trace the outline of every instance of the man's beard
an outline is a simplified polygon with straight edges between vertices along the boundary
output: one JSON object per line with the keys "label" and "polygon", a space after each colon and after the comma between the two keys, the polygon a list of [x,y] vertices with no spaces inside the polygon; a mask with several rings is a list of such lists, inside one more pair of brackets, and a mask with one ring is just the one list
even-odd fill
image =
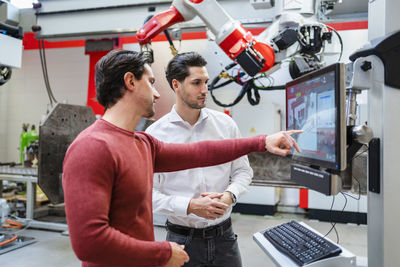
{"label": "man's beard", "polygon": [[149,118],[153,117],[155,113],[154,109],[152,109],[148,111],[143,117],[148,118]]}
{"label": "man's beard", "polygon": [[151,102],[147,107],[145,114],[144,113],[143,117],[148,118],[150,118],[154,116],[155,112],[154,106],[154,102]]}
{"label": "man's beard", "polygon": [[191,108],[196,109],[201,109],[205,107],[205,102],[204,104],[200,104],[196,102],[195,101],[191,102],[187,99],[185,94],[184,93],[181,97],[181,98],[185,104]]}

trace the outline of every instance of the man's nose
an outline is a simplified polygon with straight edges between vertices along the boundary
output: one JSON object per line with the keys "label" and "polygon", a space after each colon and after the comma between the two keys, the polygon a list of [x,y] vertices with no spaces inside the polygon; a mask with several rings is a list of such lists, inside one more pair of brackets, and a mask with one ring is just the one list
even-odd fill
{"label": "man's nose", "polygon": [[154,87],[153,89],[153,95],[155,99],[156,99],[160,98],[160,94],[159,93]]}
{"label": "man's nose", "polygon": [[201,93],[203,94],[207,94],[208,92],[208,86],[209,85],[205,84],[204,85],[202,88]]}

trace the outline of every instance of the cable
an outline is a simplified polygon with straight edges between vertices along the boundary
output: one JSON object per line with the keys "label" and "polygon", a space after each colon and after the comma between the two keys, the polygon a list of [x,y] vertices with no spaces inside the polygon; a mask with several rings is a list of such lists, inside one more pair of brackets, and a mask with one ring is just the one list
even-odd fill
{"label": "cable", "polygon": [[13,234],[18,234],[24,231],[28,228],[29,228],[29,227],[31,223],[29,220],[26,225],[22,228],[16,231],[12,231]]}
{"label": "cable", "polygon": [[[341,191],[341,193],[343,196],[345,200],[345,203],[340,214],[343,215],[344,210],[347,205],[348,200],[347,199],[346,195],[344,195]],[[338,233],[336,229],[336,227],[334,229],[336,233],[337,238],[337,242],[339,245],[339,237]],[[336,223],[334,224],[336,225]]]}
{"label": "cable", "polygon": [[48,92],[49,96],[50,97],[51,97],[51,103],[53,100],[51,96],[49,93],[49,84],[47,68],[45,60],[45,55],[43,53],[43,48],[44,42],[41,41],[43,40],[39,40],[39,50],[41,58],[41,61],[44,78],[45,83],[47,92]]}
{"label": "cable", "polygon": [[1,227],[6,228],[21,229],[23,228],[22,224],[16,221],[11,220],[7,219],[6,218],[5,222],[6,223],[1,226]]}
{"label": "cable", "polygon": [[[337,242],[335,243],[339,244],[339,235],[337,231],[336,226],[335,228],[337,222],[335,222],[333,223],[332,213],[333,215],[333,207],[335,200],[335,196],[333,196],[333,198],[330,210],[330,222],[332,226],[328,232],[324,235],[324,237],[328,236],[331,232],[333,230],[335,231],[337,239]],[[342,215],[346,206],[347,206],[347,199],[346,195],[341,192],[341,193],[345,199],[345,203],[342,209],[340,214]]]}
{"label": "cable", "polygon": [[343,53],[343,41],[339,33],[332,27],[328,25],[324,25],[328,28],[334,32],[337,36],[339,40],[341,47],[340,55],[338,61],[340,61]]}
{"label": "cable", "polygon": [[360,200],[361,196],[361,185],[359,181],[356,177],[352,176],[352,178],[353,178],[357,181],[358,185],[358,197],[351,196],[351,195],[345,192],[341,192],[341,193],[346,195],[347,196],[352,198],[356,200]]}
{"label": "cable", "polygon": [[166,30],[165,28],[164,33],[169,43],[171,52],[172,55],[175,56],[178,54],[178,50],[175,47],[171,37],[167,29]]}
{"label": "cable", "polygon": [[50,95],[48,90],[48,86],[47,82],[46,75],[44,68],[43,58],[41,44],[41,40],[37,41],[39,42],[39,51],[41,63],[42,71],[45,84],[46,89],[49,99],[51,106],[53,106],[53,101]]}
{"label": "cable", "polygon": [[45,51],[45,45],[44,40],[40,40],[42,41],[42,47],[43,59],[46,75],[47,83],[50,94],[54,102],[57,103],[57,101],[54,96],[52,92],[49,80],[48,72],[47,67],[47,63]]}
{"label": "cable", "polygon": [[[212,81],[208,88],[208,89],[213,100],[216,104],[222,107],[231,107],[237,104],[244,96],[246,93],[248,101],[251,105],[255,105],[259,104],[261,96],[260,95],[259,90],[264,90],[268,91],[273,90],[284,90],[287,88],[283,85],[277,86],[272,86],[273,82],[272,78],[266,76],[262,73],[261,75],[251,78],[243,82],[242,77],[247,74],[244,72],[240,72],[240,68],[238,69],[234,68],[239,63],[233,62],[224,68]],[[225,86],[233,82],[242,86],[242,88],[235,100],[231,103],[225,104],[219,101],[215,96],[213,92],[216,88],[217,89]],[[270,82],[270,86],[259,86],[254,83],[263,78],[267,78]],[[234,76],[230,75],[228,71],[233,68],[233,73],[238,73]],[[219,81],[224,78],[228,80],[219,84],[218,85]]]}
{"label": "cable", "polygon": [[254,84],[253,82],[249,82],[244,85],[245,87],[246,85],[247,98],[249,103],[254,106],[255,105],[259,104],[261,98],[259,93],[258,88],[257,88],[253,86]]}
{"label": "cable", "polygon": [[330,224],[331,222],[332,227],[328,232],[328,233],[323,236],[326,237],[332,230],[334,226],[335,225],[332,225],[333,217],[332,219],[332,214],[333,206],[335,202],[335,196],[333,196],[333,197],[330,209]]}
{"label": "cable", "polygon": [[0,247],[4,245],[8,244],[16,240],[18,237],[17,235],[13,235],[11,238],[6,240],[2,242],[0,242]]}
{"label": "cable", "polygon": [[[9,217],[14,219],[16,223],[17,223],[22,226],[20,227],[6,227],[3,225],[0,227],[3,228],[1,232],[0,230],[0,234],[10,234],[8,233],[14,234],[18,234],[26,230],[30,226],[32,219],[20,218],[16,216],[10,215]],[[26,223],[23,227],[18,221],[25,221]],[[19,230],[14,230],[14,229],[18,229]]]}
{"label": "cable", "polygon": [[[229,75],[227,71],[231,69],[237,65],[237,62],[232,62],[232,63],[228,65],[220,72],[218,76],[215,77],[209,86],[208,89],[213,100],[216,104],[222,107],[231,107],[238,103],[243,97],[247,91],[243,90],[245,89],[244,85],[235,100],[231,103],[229,104],[225,104],[217,100],[213,93],[213,90],[224,86],[233,82],[236,82],[236,77],[231,77],[233,76]],[[216,84],[223,78],[229,79],[226,81],[218,85]]]}
{"label": "cable", "polygon": [[[216,99],[216,98],[213,93],[213,89],[216,89],[212,87],[214,86],[214,84],[219,81],[218,75],[217,77],[218,79],[216,80],[215,78],[209,87],[209,91],[214,102],[218,105],[222,107],[231,107],[237,104],[244,96],[246,92],[246,88],[247,87],[243,86],[241,91],[239,93],[235,100],[232,103],[228,104],[224,104]],[[229,83],[231,82],[233,81],[229,81]],[[226,84],[228,84],[227,82]]]}
{"label": "cable", "polygon": [[39,40],[39,51],[41,63],[42,71],[46,89],[50,101],[50,105],[53,106],[53,102],[56,103],[57,103],[57,101],[54,96],[51,89],[49,80],[48,75],[47,66],[46,57],[45,53],[44,40]]}
{"label": "cable", "polygon": [[[361,197],[361,184],[359,180],[356,177],[352,176],[352,178],[353,178],[357,181],[358,185],[358,195],[359,196],[355,197],[345,192],[341,192],[341,193],[346,199],[346,203],[347,201],[347,200],[346,196],[356,200],[359,201],[360,201]],[[365,146],[368,148],[366,149],[358,154],[358,155],[353,157],[351,160],[351,161],[358,157],[365,152],[368,151],[369,147],[368,146],[364,144],[363,146]]]}
{"label": "cable", "polygon": [[[20,224],[17,220],[13,221],[15,220],[6,219],[5,222],[5,224],[1,225],[1,228],[5,229],[5,231],[1,231],[0,234],[4,235],[3,236],[3,239],[7,238],[9,239],[0,242],[0,247],[8,244],[15,241],[18,238],[17,233],[24,231],[29,225],[29,223],[23,227],[21,223]],[[19,229],[15,231],[14,230],[14,229]]]}

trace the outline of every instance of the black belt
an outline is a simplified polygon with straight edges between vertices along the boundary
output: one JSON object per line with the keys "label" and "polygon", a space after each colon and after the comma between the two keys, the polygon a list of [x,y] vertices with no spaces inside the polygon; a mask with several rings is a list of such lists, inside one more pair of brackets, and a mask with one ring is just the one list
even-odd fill
{"label": "black belt", "polygon": [[177,234],[188,236],[190,235],[195,238],[202,238],[204,239],[216,237],[222,235],[225,231],[231,227],[231,220],[230,218],[217,225],[212,226],[205,228],[192,228],[178,225],[170,223],[168,220],[166,224],[168,230]]}

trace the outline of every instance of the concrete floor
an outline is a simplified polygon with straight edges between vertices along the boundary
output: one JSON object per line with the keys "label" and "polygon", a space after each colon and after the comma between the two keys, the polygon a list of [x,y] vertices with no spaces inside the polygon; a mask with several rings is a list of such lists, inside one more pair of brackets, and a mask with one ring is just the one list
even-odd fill
{"label": "concrete floor", "polygon": [[[22,248],[0,255],[0,266],[15,267],[50,267],[54,266],[71,267],[77,267],[81,266],[79,261],[74,254],[67,236],[63,236],[57,232],[34,230],[29,229],[22,234],[26,236],[36,237],[37,242]],[[233,214],[232,218],[234,230],[238,234],[238,238],[244,267],[275,266],[269,258],[257,245],[252,238],[253,234],[266,228],[274,226],[294,219],[299,221],[303,221],[316,230],[324,234],[328,232],[330,228],[330,223],[308,220],[299,215],[287,214],[283,214],[272,217],[255,216],[249,215]],[[336,224],[339,235],[341,245],[356,255],[362,257],[367,257],[367,227],[364,225],[359,226],[346,224]],[[156,240],[165,240],[166,232],[163,227],[155,227],[155,232]],[[336,241],[336,237],[333,230],[329,236],[332,240]]]}

